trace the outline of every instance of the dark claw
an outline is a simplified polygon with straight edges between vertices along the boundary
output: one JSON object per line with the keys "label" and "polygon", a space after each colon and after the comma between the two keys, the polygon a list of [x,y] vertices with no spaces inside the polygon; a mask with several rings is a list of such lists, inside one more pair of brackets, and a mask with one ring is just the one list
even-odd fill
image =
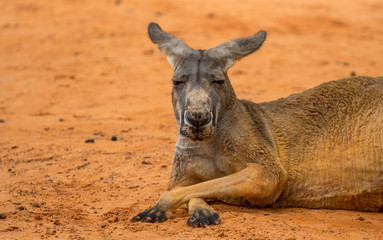
{"label": "dark claw", "polygon": [[222,222],[218,214],[217,213],[213,213],[215,214],[209,216],[209,220],[211,224],[217,225],[221,223]]}
{"label": "dark claw", "polygon": [[133,217],[130,221],[132,222],[136,222],[140,221],[143,222],[148,222],[152,223],[157,222],[163,222],[167,220],[166,216],[165,211],[162,210],[155,206],[144,211]]}
{"label": "dark claw", "polygon": [[208,224],[209,226],[209,218],[205,216],[201,216],[200,219],[200,226],[204,227],[205,228]]}
{"label": "dark claw", "polygon": [[208,211],[198,210],[187,220],[187,225],[192,226],[193,228],[197,227],[201,227],[205,228],[208,225],[216,225],[220,223],[221,223],[221,219],[220,219],[218,214],[217,213],[211,214]]}
{"label": "dark claw", "polygon": [[187,221],[187,225],[190,226],[192,226],[192,221],[190,217]]}

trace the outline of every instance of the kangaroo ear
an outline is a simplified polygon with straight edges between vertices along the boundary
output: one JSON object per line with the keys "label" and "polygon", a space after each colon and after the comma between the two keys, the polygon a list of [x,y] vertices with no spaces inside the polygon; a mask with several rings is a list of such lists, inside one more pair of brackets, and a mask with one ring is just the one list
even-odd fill
{"label": "kangaroo ear", "polygon": [[211,50],[215,52],[222,60],[224,64],[225,72],[229,68],[238,60],[252,53],[258,49],[262,44],[266,38],[266,31],[260,31],[252,36],[241,38],[235,39],[221,44]]}
{"label": "kangaroo ear", "polygon": [[170,34],[163,31],[158,24],[154,23],[150,23],[148,26],[148,32],[149,36],[153,43],[157,44],[159,48],[167,57],[168,61],[174,70],[176,63],[177,57],[183,54],[192,50],[188,45],[176,37]]}

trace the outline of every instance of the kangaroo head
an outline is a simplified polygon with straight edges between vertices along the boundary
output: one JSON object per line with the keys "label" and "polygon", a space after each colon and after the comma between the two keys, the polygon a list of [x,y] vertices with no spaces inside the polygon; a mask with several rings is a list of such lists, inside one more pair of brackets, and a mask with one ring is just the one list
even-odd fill
{"label": "kangaroo head", "polygon": [[160,50],[166,54],[168,60],[174,71],[172,98],[175,116],[178,124],[180,134],[195,140],[202,140],[211,136],[227,110],[235,103],[237,99],[228,77],[227,70],[238,60],[248,55],[258,49],[262,44],[266,37],[266,31],[261,31],[252,36],[237,39],[223,43],[214,48],[206,50],[195,50],[191,48],[185,43],[171,34],[164,32],[156,23],[150,23],[148,27],[148,32],[153,43],[157,44]]}

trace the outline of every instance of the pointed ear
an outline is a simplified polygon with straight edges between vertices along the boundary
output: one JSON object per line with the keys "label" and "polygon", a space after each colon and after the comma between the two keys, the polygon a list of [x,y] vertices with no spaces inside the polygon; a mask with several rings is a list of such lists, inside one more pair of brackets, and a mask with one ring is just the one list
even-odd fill
{"label": "pointed ear", "polygon": [[260,31],[252,36],[237,39],[233,40],[223,43],[212,49],[209,49],[219,56],[222,60],[224,64],[224,68],[225,72],[229,68],[238,60],[252,53],[258,49],[262,44],[266,38],[266,31]]}
{"label": "pointed ear", "polygon": [[192,50],[188,45],[176,37],[170,34],[163,31],[158,24],[154,23],[150,23],[148,26],[148,32],[149,36],[153,43],[157,44],[159,48],[167,57],[168,61],[174,70],[175,68],[177,57]]}

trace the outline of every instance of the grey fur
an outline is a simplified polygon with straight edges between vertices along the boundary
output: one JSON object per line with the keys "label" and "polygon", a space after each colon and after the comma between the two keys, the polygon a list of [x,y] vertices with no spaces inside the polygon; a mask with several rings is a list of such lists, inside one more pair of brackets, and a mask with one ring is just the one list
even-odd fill
{"label": "grey fur", "polygon": [[[176,208],[187,203],[191,217],[187,222],[194,227],[220,223],[217,213],[202,199],[209,198],[216,198],[231,204],[264,207],[297,207],[381,211],[383,207],[383,77],[357,77],[324,83],[317,87],[275,101],[258,104],[237,99],[226,72],[235,61],[257,50],[265,39],[266,34],[262,31],[250,37],[233,40],[208,50],[193,50],[180,40],[164,32],[155,24],[149,24],[150,37],[171,60],[175,71],[173,78],[174,84],[172,96],[175,115],[178,123],[179,135],[175,150],[169,191],[162,194],[160,199],[156,205],[133,218],[132,221],[146,221],[153,222],[167,220]],[[191,119],[185,123],[185,116]]]}

